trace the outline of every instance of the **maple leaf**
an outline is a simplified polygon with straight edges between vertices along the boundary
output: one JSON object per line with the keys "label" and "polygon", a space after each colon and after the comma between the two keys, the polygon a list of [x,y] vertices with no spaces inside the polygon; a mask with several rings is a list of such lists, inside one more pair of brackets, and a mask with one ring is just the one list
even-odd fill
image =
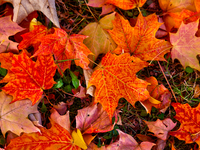
{"label": "maple leaf", "polygon": [[10,131],[14,133],[19,136],[23,132],[28,133],[35,132],[39,132],[40,130],[36,127],[33,124],[28,118],[28,115],[32,113],[36,113],[38,112],[37,108],[37,104],[33,106],[31,105],[31,101],[26,99],[27,100],[20,101],[13,103],[10,104],[11,100],[12,102],[12,97],[8,95],[3,91],[1,91],[0,94],[0,123],[1,131],[5,138],[6,131]]}
{"label": "maple leaf", "polygon": [[183,9],[187,9],[191,11],[195,12],[196,10],[194,3],[194,0],[177,0],[179,1],[175,0],[158,0],[160,7],[163,11],[174,12],[179,12],[183,10]]}
{"label": "maple leaf", "polygon": [[132,57],[127,53],[122,54],[118,56],[114,54],[108,53],[102,58],[102,59],[101,63],[96,70],[92,75],[89,81],[88,88],[93,85],[96,87],[95,94],[95,98],[94,103],[98,102],[102,104],[104,110],[108,113],[110,120],[112,120],[112,117],[115,110],[118,104],[119,99],[123,97],[134,106],[135,102],[138,101],[142,101],[148,98],[149,94],[146,88],[148,84],[146,81],[137,78],[136,75],[137,72],[148,65],[148,63],[143,61],[138,58],[132,56]]}
{"label": "maple leaf", "polygon": [[176,125],[176,123],[172,123],[174,122],[170,119],[168,118],[165,119],[161,121],[162,120],[158,119],[155,121],[150,122],[146,121],[144,121],[147,125],[149,129],[149,131],[153,132],[155,136],[163,140],[167,140],[167,136],[169,131],[173,129]]}
{"label": "maple leaf", "polygon": [[113,21],[115,17],[115,13],[111,13],[113,14],[107,15],[101,19],[100,20],[99,22],[94,22],[87,25],[84,29],[79,32],[79,34],[82,34],[89,37],[84,40],[84,43],[91,51],[94,55],[90,57],[93,57],[93,60],[94,62],[99,55],[100,54],[105,54],[109,51],[113,51],[116,47],[116,45],[112,38],[111,37],[106,30],[111,29],[113,28],[112,19]]}
{"label": "maple leaf", "polygon": [[[76,117],[76,128],[80,129],[83,133],[83,134],[94,133],[107,132],[113,130],[115,123],[113,124],[111,124],[109,117],[106,111],[105,112],[100,104],[98,105],[96,104],[92,106],[89,106],[80,110],[78,110],[78,113]],[[115,119],[117,120],[117,116]]]}
{"label": "maple leaf", "polygon": [[11,36],[25,29],[21,27],[16,23],[11,21],[11,16],[7,16],[5,17],[1,17],[0,20],[1,23],[0,28],[0,53],[7,51],[18,52],[18,51],[17,47],[18,43],[14,42],[10,40],[9,41],[9,36]]}
{"label": "maple leaf", "polygon": [[[32,57],[38,56],[39,55],[43,55],[54,54],[55,59],[61,61],[61,60],[75,59],[75,61],[76,65],[81,67],[85,69],[89,69],[88,68],[89,61],[87,57],[90,54],[92,54],[90,50],[83,44],[83,40],[87,37],[83,35],[74,34],[70,36],[63,30],[58,28],[54,28],[55,31],[54,34],[51,34],[44,36],[43,40],[42,40],[38,50]],[[66,61],[58,64],[62,71],[63,72],[68,68],[70,68],[71,62],[71,60],[70,61]]]}
{"label": "maple leaf", "polygon": [[200,103],[196,108],[192,108],[189,104],[172,103],[172,105],[174,108],[176,112],[176,116],[174,118],[178,120],[181,124],[178,130],[177,131],[173,131],[169,132],[169,134],[176,137],[181,140],[183,140],[187,143],[191,143],[195,142],[199,144],[197,145],[200,145],[200,138],[199,134],[200,130],[200,124],[199,117],[198,117],[200,113]]}
{"label": "maple leaf", "polygon": [[107,0],[106,3],[114,5],[124,10],[127,10],[132,9],[136,7],[141,7],[145,4],[146,0]]}
{"label": "maple leaf", "polygon": [[106,147],[106,150],[111,150],[115,149],[124,150],[151,150],[151,149],[155,144],[150,142],[144,141],[146,142],[141,142],[140,146],[137,142],[131,135],[124,133],[118,129],[117,130],[119,134],[119,139],[118,141],[113,143]]}
{"label": "maple leaf", "polygon": [[43,12],[57,27],[60,27],[59,22],[57,15],[55,4],[55,0],[45,0],[47,1],[33,0],[30,1],[24,0],[17,1],[13,0],[2,0],[0,3],[1,4],[8,2],[12,3],[14,8],[14,12],[13,21],[19,23],[24,19],[32,12],[36,10],[39,11]]}
{"label": "maple leaf", "polygon": [[19,49],[26,49],[30,46],[32,45],[34,47],[34,51],[37,51],[39,46],[45,35],[52,33],[53,33],[52,29],[49,29],[48,31],[47,27],[46,27],[42,25],[34,25],[34,29],[31,31],[20,36],[24,37],[23,38],[23,40],[19,43],[18,48]]}
{"label": "maple leaf", "polygon": [[121,54],[123,52],[127,53],[131,53],[134,56],[146,61],[149,60],[166,60],[162,57],[170,50],[171,46],[169,42],[162,40],[157,39],[156,40],[155,35],[158,29],[162,23],[157,22],[157,16],[154,14],[150,15],[147,17],[143,17],[142,14],[139,14],[135,27],[131,27],[130,23],[121,16],[117,13],[113,22],[113,29],[108,31],[113,39],[118,45],[118,47],[113,51],[117,54]]}
{"label": "maple leaf", "polygon": [[198,70],[200,70],[199,62],[196,56],[199,54],[200,54],[200,49],[199,45],[200,41],[200,38],[195,36],[195,34],[198,28],[198,21],[197,21],[187,24],[182,23],[177,33],[170,33],[170,41],[173,46],[171,53],[172,59],[173,61],[175,58],[178,59],[185,69],[188,65],[189,66]]}
{"label": "maple leaf", "polygon": [[107,4],[106,1],[108,0],[89,0],[88,3],[89,6],[96,7],[102,7],[102,13],[99,15],[104,15],[114,11],[115,10],[115,6],[110,4]]}
{"label": "maple leaf", "polygon": [[33,105],[42,97],[43,91],[43,90],[51,88],[55,82],[53,78],[54,75],[56,70],[56,66],[54,63],[53,57],[49,55],[47,56],[38,56],[38,58],[36,62],[32,61],[26,54],[27,53],[23,52],[19,55],[17,55],[13,56],[12,62],[12,66],[10,69],[15,75],[15,79],[10,81],[1,89],[3,90],[8,94],[12,95],[13,97],[13,102],[27,98],[31,100]]}
{"label": "maple leaf", "polygon": [[39,132],[35,133],[26,134],[26,133],[19,137],[11,140],[10,144],[6,147],[6,150],[19,150],[23,149],[30,150],[34,149],[35,150],[42,150],[40,149],[47,150],[51,149],[54,150],[66,149],[71,150],[80,150],[82,149],[78,146],[74,144],[74,141],[72,137],[68,131],[64,128],[58,124],[51,120],[52,127],[49,129],[44,128],[40,128],[41,132],[41,135]]}

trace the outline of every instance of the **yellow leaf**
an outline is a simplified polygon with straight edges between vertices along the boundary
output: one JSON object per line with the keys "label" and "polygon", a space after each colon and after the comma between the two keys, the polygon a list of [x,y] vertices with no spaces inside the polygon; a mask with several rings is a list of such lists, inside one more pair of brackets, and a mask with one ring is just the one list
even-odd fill
{"label": "yellow leaf", "polygon": [[81,131],[79,129],[75,129],[72,133],[73,141],[74,139],[74,144],[78,146],[83,149],[87,149],[87,146],[83,138]]}
{"label": "yellow leaf", "polygon": [[29,27],[29,31],[32,31],[34,29],[34,25],[42,25],[42,23],[36,20],[38,19],[34,18],[33,18],[30,23]]}

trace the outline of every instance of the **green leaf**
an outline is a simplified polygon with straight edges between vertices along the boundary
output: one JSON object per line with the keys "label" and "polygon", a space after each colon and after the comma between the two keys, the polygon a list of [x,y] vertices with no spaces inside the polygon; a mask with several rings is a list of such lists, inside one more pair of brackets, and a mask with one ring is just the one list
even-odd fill
{"label": "green leaf", "polygon": [[0,67],[0,75],[5,76],[6,76],[7,72],[7,70],[3,68]]}
{"label": "green leaf", "polygon": [[194,71],[191,67],[187,66],[189,67],[186,67],[185,71],[188,73],[192,73]]}
{"label": "green leaf", "polygon": [[41,109],[42,114],[43,113],[47,112],[47,108],[45,104],[44,103],[44,99],[43,101]]}
{"label": "green leaf", "polygon": [[71,71],[69,70],[70,71],[70,75],[72,79],[72,83],[76,90],[79,86],[79,80],[78,80],[76,75]]}
{"label": "green leaf", "polygon": [[56,81],[57,83],[56,85],[55,83],[53,87],[54,89],[59,88],[63,86],[63,82],[62,79],[58,79],[60,80]]}
{"label": "green leaf", "polygon": [[66,85],[68,86],[65,86],[63,90],[68,93],[72,93],[72,86],[70,85]]}

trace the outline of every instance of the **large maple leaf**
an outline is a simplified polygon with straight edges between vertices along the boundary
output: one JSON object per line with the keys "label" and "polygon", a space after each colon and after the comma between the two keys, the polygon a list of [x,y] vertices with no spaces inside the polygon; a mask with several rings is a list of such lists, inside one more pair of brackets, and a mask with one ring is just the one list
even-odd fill
{"label": "large maple leaf", "polygon": [[55,0],[45,0],[47,1],[33,0],[29,1],[25,0],[1,0],[0,3],[1,4],[7,2],[8,2],[12,3],[14,8],[14,12],[13,21],[19,23],[24,19],[32,12],[36,10],[43,12],[57,27],[60,27],[59,22],[57,15],[55,4]]}
{"label": "large maple leaf", "polygon": [[[54,34],[51,34],[44,36],[43,40],[42,40],[38,50],[33,56],[43,55],[54,54],[55,59],[57,60],[61,60],[75,59],[75,61],[76,65],[81,67],[85,69],[89,69],[88,68],[89,61],[87,57],[90,54],[92,54],[90,50],[83,44],[83,41],[87,36],[82,35],[74,34],[70,36],[63,30],[58,28],[54,28],[55,30]],[[71,60],[70,61],[66,61],[58,64],[62,71],[63,72],[68,68],[70,68],[71,62]]]}
{"label": "large maple leaf", "polygon": [[9,36],[11,36],[25,29],[21,28],[23,27],[18,26],[18,24],[14,22],[11,21],[11,16],[7,16],[5,17],[1,17],[0,20],[1,24],[0,25],[0,53],[7,51],[18,52],[18,51],[17,47],[18,43],[14,42],[10,40],[9,41]]}
{"label": "large maple leaf", "polygon": [[24,98],[29,98],[32,102],[33,105],[40,99],[43,93],[43,90],[51,88],[55,82],[53,78],[54,75],[57,67],[54,63],[53,57],[51,55],[45,56],[38,56],[37,61],[35,62],[30,59],[26,54],[25,52],[24,52],[19,55],[17,55],[13,56],[12,62],[12,66],[10,69],[15,76],[15,79],[10,81],[2,89],[8,94],[12,95],[13,97],[13,102],[19,100],[26,99]]}
{"label": "large maple leaf", "polygon": [[28,133],[35,132],[39,132],[40,130],[36,127],[34,125],[28,118],[28,116],[29,114],[38,112],[37,107],[37,105],[32,106],[31,103],[31,101],[27,99],[26,100],[20,101],[13,103],[10,104],[11,100],[12,102],[12,97],[8,95],[3,91],[1,91],[0,94],[0,125],[1,131],[5,138],[6,131],[10,131],[14,133],[19,136],[23,132]]}
{"label": "large maple leaf", "polygon": [[197,22],[194,22],[187,24],[182,23],[177,33],[170,33],[170,41],[173,46],[171,54],[173,61],[175,58],[178,59],[185,69],[188,65],[189,66],[198,70],[200,70],[200,67],[199,62],[197,58],[197,55],[200,54],[200,48],[199,46],[200,42],[200,38],[195,36],[195,34],[198,28],[198,22],[200,21],[195,21]]}
{"label": "large maple leaf", "polygon": [[55,150],[59,150],[63,149],[68,150],[80,150],[82,149],[78,146],[74,144],[74,141],[72,137],[68,131],[58,124],[53,121],[51,121],[52,127],[49,129],[44,128],[40,128],[41,132],[26,134],[26,133],[19,137],[11,140],[10,144],[6,147],[6,150],[19,150],[23,149],[30,150],[42,150],[40,149],[46,150],[50,150],[48,149]]}
{"label": "large maple leaf", "polygon": [[133,56],[138,57],[143,60],[166,60],[162,57],[170,50],[171,46],[169,42],[162,40],[157,39],[156,40],[155,35],[158,29],[161,25],[162,23],[157,22],[157,16],[154,14],[150,15],[146,17],[143,17],[142,14],[139,14],[135,27],[131,27],[130,23],[121,16],[117,13],[116,16],[113,22],[113,29],[108,31],[118,46],[114,51],[116,54],[120,54],[123,52],[127,53],[127,52],[132,54]]}
{"label": "large maple leaf", "polygon": [[136,75],[137,72],[148,65],[148,63],[143,61],[138,58],[131,56],[127,53],[118,56],[114,54],[108,53],[102,58],[101,65],[98,66],[96,70],[92,75],[89,81],[88,88],[92,85],[96,85],[95,96],[95,103],[99,102],[107,112],[109,116],[110,120],[111,120],[114,112],[118,104],[119,99],[123,97],[134,106],[135,102],[138,101],[142,101],[148,98],[149,94],[146,88],[148,84],[146,81],[137,78]]}
{"label": "large maple leaf", "polygon": [[191,143],[195,142],[199,144],[197,145],[200,145],[200,121],[199,117],[200,111],[200,103],[196,108],[192,108],[189,104],[172,103],[172,105],[174,108],[176,112],[176,116],[174,118],[178,120],[181,124],[178,130],[177,131],[173,131],[169,132],[169,134],[176,137],[181,140],[183,140],[187,143]]}

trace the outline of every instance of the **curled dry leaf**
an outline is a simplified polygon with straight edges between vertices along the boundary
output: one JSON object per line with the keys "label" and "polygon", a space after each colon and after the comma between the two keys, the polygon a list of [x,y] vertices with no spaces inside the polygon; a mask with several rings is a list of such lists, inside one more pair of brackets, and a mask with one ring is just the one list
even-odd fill
{"label": "curled dry leaf", "polygon": [[165,119],[161,121],[162,120],[158,119],[155,121],[150,122],[146,121],[144,121],[147,125],[149,129],[149,131],[153,132],[155,136],[163,140],[167,140],[168,132],[172,130],[176,125],[176,123],[172,123],[174,122],[170,119],[168,118]]}
{"label": "curled dry leaf", "polygon": [[104,111],[101,105],[102,104],[96,104],[92,106],[89,106],[85,108],[78,110],[78,113],[76,117],[76,128],[80,129],[83,133],[84,134],[98,133],[103,132],[107,132],[113,130],[114,126],[117,121],[117,117],[115,117],[116,121],[114,124],[111,123],[108,115],[106,111]]}
{"label": "curled dry leaf", "polygon": [[156,144],[149,142],[145,141],[145,142],[140,143],[142,144],[138,144],[137,142],[131,135],[124,133],[118,129],[117,130],[119,134],[119,140],[113,143],[106,147],[106,150],[114,150],[112,149],[121,150],[134,150],[132,149],[137,150],[151,150],[151,148]]}
{"label": "curled dry leaf", "polygon": [[14,12],[13,21],[19,23],[24,19],[32,12],[36,10],[39,11],[43,12],[47,17],[48,18],[58,27],[60,27],[59,22],[57,15],[55,4],[55,0],[45,0],[47,1],[33,0],[29,1],[25,0],[6,0],[2,0],[0,3],[1,4],[5,2],[9,2],[13,4],[14,10]]}
{"label": "curled dry leaf", "polygon": [[12,97],[8,95],[3,91],[1,91],[0,94],[0,126],[2,133],[4,136],[5,138],[5,133],[8,131],[10,131],[18,135],[19,137],[22,132],[28,133],[35,132],[40,132],[40,130],[36,127],[33,124],[28,118],[28,115],[32,113],[38,113],[37,106],[39,102],[33,106],[31,105],[31,101],[29,100],[18,101],[14,103],[9,104],[12,100]]}

